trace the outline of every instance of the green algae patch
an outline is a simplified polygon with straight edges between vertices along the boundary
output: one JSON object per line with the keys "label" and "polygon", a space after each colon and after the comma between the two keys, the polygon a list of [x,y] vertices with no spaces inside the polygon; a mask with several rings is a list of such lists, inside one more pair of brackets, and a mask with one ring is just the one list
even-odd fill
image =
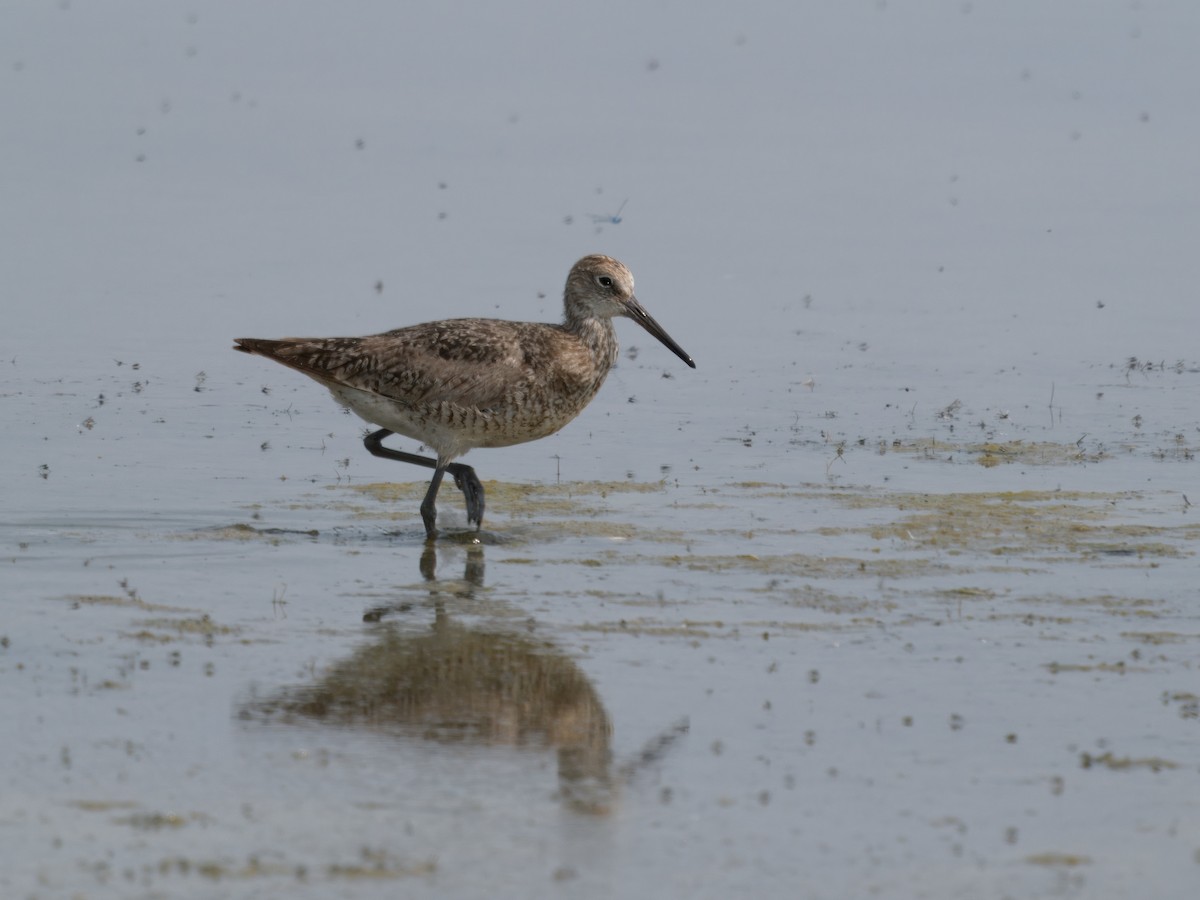
{"label": "green algae patch", "polygon": [[[542,542],[564,537],[640,538],[658,542],[684,539],[686,532],[645,527],[623,519],[623,497],[666,492],[667,482],[578,482],[558,484],[518,484],[494,481],[484,483],[487,504],[482,531],[463,522],[462,497],[450,478],[441,485],[438,501],[439,511],[451,510],[447,530],[438,531],[439,542],[478,541],[487,544]],[[339,513],[347,519],[375,523],[395,523],[395,528],[415,534],[421,530],[419,508],[429,486],[424,482],[379,482],[359,484],[343,483],[324,486],[325,496],[310,495],[308,500],[281,507],[291,512],[314,510]],[[278,545],[289,537],[347,539],[345,530],[324,536],[316,529],[263,528],[241,523],[192,533],[183,537],[238,541],[264,540]]]}
{"label": "green algae patch", "polygon": [[1049,497],[1039,492],[1022,493],[963,493],[928,495],[893,496],[891,506],[903,515],[894,522],[870,527],[867,532],[875,541],[898,540],[918,548],[999,553],[1012,556],[1040,556],[1053,548],[1078,547],[1088,521],[1101,522],[1108,513],[1102,505],[1087,502],[1087,498]]}
{"label": "green algae patch", "polygon": [[968,600],[995,600],[999,594],[994,590],[981,588],[963,586],[938,590],[934,592],[935,596],[939,596],[949,600],[961,601]]}
{"label": "green algae patch", "polygon": [[1200,640],[1200,634],[1192,633],[1183,633],[1163,631],[1155,632],[1140,632],[1128,631],[1122,632],[1121,637],[1147,644],[1156,645],[1183,643],[1190,641]]}
{"label": "green algae patch", "polygon": [[[420,503],[428,489],[428,483],[404,482],[376,482],[367,484],[331,485],[326,489],[333,491],[348,492],[370,498],[381,503],[392,503],[415,500]],[[490,498],[489,485],[484,488]]]}
{"label": "green algae patch", "polygon": [[1105,662],[1080,664],[1051,662],[1044,667],[1052,674],[1056,674],[1072,672],[1099,672],[1114,673],[1123,675],[1132,672],[1150,672],[1148,668],[1130,666],[1120,660],[1114,663]]}
{"label": "green algae patch", "polygon": [[402,862],[383,851],[363,847],[359,860],[315,866],[305,864],[268,861],[254,854],[242,862],[223,860],[193,860],[186,857],[167,858],[160,860],[155,868],[159,876],[195,876],[212,881],[246,882],[264,879],[291,880],[300,885],[310,885],[321,880],[342,881],[392,880],[410,877],[433,875],[437,870],[437,861],[432,859],[409,863]]}
{"label": "green algae patch", "polygon": [[[579,519],[540,520],[532,516],[527,526],[523,522],[522,527],[511,536],[515,539],[535,544],[540,544],[551,539],[564,537],[584,537],[607,538],[617,541],[638,538],[653,538],[653,534],[647,534],[648,529],[642,529],[630,522],[616,521],[605,518]],[[661,540],[671,540],[670,536],[659,535]],[[678,533],[672,532],[671,536],[678,536]]]}
{"label": "green algae patch", "polygon": [[593,623],[583,623],[575,626],[575,630],[581,633],[616,634],[650,637],[671,637],[689,639],[704,639],[724,635],[728,627],[721,621],[705,623],[684,621],[679,623],[668,623],[657,620],[641,619],[622,619],[613,622]]}
{"label": "green algae patch", "polygon": [[124,607],[150,612],[182,612],[180,608],[162,604],[150,603],[142,599],[134,592],[123,596],[98,594],[74,594],[68,595],[64,598],[75,607],[88,606],[101,606]]}
{"label": "green algae patch", "polygon": [[1111,521],[1123,506],[1140,497],[1135,493],[1074,492],[1062,491],[975,492],[924,494],[863,491],[855,494],[831,493],[828,497],[852,509],[893,509],[903,515],[891,522],[821,530],[829,534],[864,533],[877,542],[893,541],[902,546],[952,553],[974,552],[1030,560],[1044,560],[1055,557],[1129,559],[1134,561],[1191,556],[1193,551],[1185,548],[1197,539],[1197,528],[1192,525],[1163,526]]}
{"label": "green algae patch", "polygon": [[1101,766],[1118,771],[1125,771],[1142,768],[1147,769],[1155,773],[1165,770],[1179,769],[1180,765],[1173,761],[1158,757],[1145,757],[1141,758],[1125,757],[1118,757],[1110,752],[1098,755],[1093,755],[1085,752],[1080,754],[1080,767],[1086,769]]}
{"label": "green algae patch", "polygon": [[138,808],[138,803],[131,801],[97,800],[78,800],[69,802],[70,806],[85,812],[104,812]]}
{"label": "green algae patch", "polygon": [[199,635],[207,637],[235,635],[240,631],[236,628],[217,624],[206,614],[198,617],[177,619],[170,619],[164,618],[144,620],[136,623],[144,629],[159,629],[167,631],[172,631],[180,635]]}
{"label": "green algae patch", "polygon": [[1034,465],[1054,465],[1085,462],[1094,463],[1106,458],[1107,454],[1100,450],[1089,451],[1076,444],[1068,444],[1049,442],[1028,442],[1017,440],[1001,443],[968,444],[962,451],[974,458],[979,464],[988,467],[1003,464],[1019,463]]}
{"label": "green algae patch", "polygon": [[137,630],[122,633],[123,636],[143,643],[156,644],[168,644],[192,637],[202,638],[206,642],[211,642],[218,637],[229,637],[239,635],[242,629],[217,624],[207,614],[196,617],[178,618],[160,618],[141,620],[133,624]]}
{"label": "green algae patch", "polygon": [[847,577],[901,578],[928,574],[933,571],[943,572],[949,569],[947,565],[926,559],[904,559],[893,557],[869,558],[823,556],[815,554],[795,553],[791,554],[687,555],[671,555],[650,559],[665,567],[715,573],[734,571],[748,572],[771,576],[797,576],[814,578]]}
{"label": "green algae patch", "polygon": [[210,825],[213,821],[212,817],[202,813],[195,812],[185,815],[176,813],[146,812],[141,812],[114,819],[115,824],[126,825],[136,830],[143,831],[158,831],[182,828],[191,824]]}
{"label": "green algae patch", "polygon": [[[518,505],[522,503],[554,503],[579,498],[599,497],[603,499],[615,494],[633,494],[662,493],[666,487],[666,481],[649,482],[621,481],[566,482],[557,484],[526,484],[487,480],[484,484],[485,495],[489,505]],[[331,485],[329,489],[355,492],[384,503],[424,498],[429,482],[377,482],[367,484]],[[444,482],[441,491],[448,490]],[[451,480],[449,489],[454,489]]]}
{"label": "green algae patch", "polygon": [[319,537],[319,531],[312,529],[300,529],[262,528],[243,523],[235,523],[228,525],[169,535],[172,539],[181,541],[198,540],[240,541],[247,542],[260,540],[275,544],[280,544],[285,537]]}
{"label": "green algae patch", "polygon": [[927,438],[910,441],[895,440],[889,445],[881,445],[882,452],[906,453],[920,459],[955,462],[960,456],[985,467],[1016,463],[1040,466],[1092,463],[1108,458],[1108,454],[1101,449],[1090,449],[1079,443],[1064,443],[1015,440],[1004,442],[958,442]]}
{"label": "green algae patch", "polygon": [[[621,539],[639,538],[657,542],[684,541],[685,532],[640,526],[634,522],[623,519],[615,501],[624,496],[665,493],[666,482],[607,481],[603,482],[573,482],[557,484],[517,484],[506,482],[484,482],[487,505],[485,524],[498,522],[505,541],[540,543],[549,539],[568,537],[591,537]],[[372,483],[330,486],[335,489],[363,499],[344,504],[351,515],[360,519],[399,521],[416,520],[418,508],[428,486],[420,483]],[[439,494],[439,505],[454,504],[461,502],[452,483],[444,483]]]}
{"label": "green algae patch", "polygon": [[365,851],[363,863],[328,865],[325,870],[326,876],[331,879],[362,880],[389,880],[417,876],[427,876],[435,874],[437,870],[437,862],[431,859],[413,864],[403,864],[393,859],[383,851]]}
{"label": "green algae patch", "polygon": [[624,618],[611,621],[581,623],[573,628],[580,634],[621,635],[633,637],[672,638],[687,640],[695,644],[701,640],[720,639],[742,640],[750,638],[756,640],[769,640],[771,635],[854,631],[879,625],[879,619],[857,616],[837,621],[810,621],[750,620],[737,622],[690,620],[673,622],[650,617]]}
{"label": "green algae patch", "polygon": [[1165,600],[1153,598],[1120,596],[1111,594],[1100,594],[1076,596],[1055,595],[1017,598],[1016,602],[1051,606],[1059,608],[1093,609],[1110,615],[1121,616],[1154,617],[1170,608]]}

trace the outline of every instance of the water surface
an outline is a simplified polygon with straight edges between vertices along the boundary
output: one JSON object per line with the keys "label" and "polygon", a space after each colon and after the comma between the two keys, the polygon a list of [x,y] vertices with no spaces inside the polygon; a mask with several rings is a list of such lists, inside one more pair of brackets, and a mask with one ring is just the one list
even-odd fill
{"label": "water surface", "polygon": [[[1200,870],[1196,579],[1200,362],[1195,347],[1196,223],[1193,6],[956,5],[713,8],[701,16],[629,5],[600,18],[544,6],[464,18],[368,3],[347,11],[131,4],[119,11],[17,2],[0,14],[0,91],[9,110],[3,268],[0,697],[5,716],[0,887],[12,897],[396,896],[1190,896]],[[631,265],[642,301],[698,362],[694,372],[625,321],[621,362],[589,410],[560,434],[532,445],[469,455],[489,493],[483,532],[467,534],[460,498],[444,487],[438,518],[452,532],[428,546],[418,513],[425,473],[366,455],[359,423],[301,375],[229,352],[234,335],[357,334],[454,314],[554,320],[567,267],[585,252],[611,252]]]}

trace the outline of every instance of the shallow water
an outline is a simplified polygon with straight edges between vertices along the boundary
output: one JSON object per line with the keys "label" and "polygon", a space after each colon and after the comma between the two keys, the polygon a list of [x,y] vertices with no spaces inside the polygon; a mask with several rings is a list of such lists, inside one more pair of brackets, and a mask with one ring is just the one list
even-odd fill
{"label": "shallow water", "polygon": [[[1027,5],[917,12],[868,5],[794,19],[765,6],[690,24],[683,44],[668,10],[646,13],[646,50],[620,42],[597,103],[613,104],[652,77],[627,113],[663,172],[624,142],[588,149],[591,118],[565,102],[596,73],[563,61],[563,84],[498,82],[489,106],[470,77],[423,80],[439,102],[388,90],[421,68],[375,34],[389,34],[432,64],[384,5],[351,24],[293,12],[295,51],[328,61],[319,71],[278,55],[278,27],[231,4],[193,15],[157,5],[137,21],[13,4],[3,90],[17,112],[8,147],[59,204],[65,189],[39,139],[71,158],[77,216],[58,220],[31,191],[1,214],[11,247],[2,351],[0,703],[7,777],[0,801],[0,893],[7,897],[410,896],[1191,896],[1200,871],[1196,577],[1200,366],[1195,347],[1195,254],[1179,248],[1197,210],[1191,155],[1177,154],[1192,45],[1176,36],[1196,23],[1190,5],[1089,14],[1093,55],[1070,56],[1080,22]],[[553,319],[566,267],[592,249],[626,257],[645,305],[698,362],[694,373],[628,322],[618,322],[624,355],[595,403],[559,435],[527,446],[472,454],[489,500],[482,533],[467,533],[460,496],[444,485],[438,519],[450,532],[428,546],[418,513],[425,473],[366,455],[359,423],[302,376],[228,351],[234,334],[362,333],[447,314]],[[52,112],[63,83],[93,97],[99,130],[69,145],[72,120]],[[794,127],[824,181],[750,138]],[[527,33],[511,22],[483,22],[463,36],[484,73],[497,37]],[[925,80],[962,102],[955,116],[897,91]],[[719,151],[738,162],[704,197],[687,193]],[[809,66],[833,76],[828,97],[795,93]],[[412,120],[457,148],[407,145]],[[581,21],[564,12],[544,25],[546,39],[574,34]],[[567,127],[565,161],[542,119]],[[586,218],[618,207],[632,185],[619,225]],[[1154,158],[1131,183],[1121,161]],[[1112,57],[1132,68],[1127,81],[1111,78]],[[810,113],[779,122],[781,103]]]}
{"label": "shallow water", "polygon": [[[4,706],[9,710],[6,881],[31,895],[341,894],[431,893],[639,893],[718,896],[804,884],[805,895],[1091,892],[1099,877],[1113,895],[1149,883],[1164,897],[1194,878],[1196,847],[1195,554],[1200,528],[1184,489],[1194,482],[1195,427],[1156,440],[1099,425],[1079,444],[1048,423],[981,435],[966,413],[873,431],[839,429],[852,414],[821,422],[728,408],[681,416],[696,392],[639,360],[613,377],[656,395],[631,406],[614,385],[562,436],[515,453],[477,454],[490,499],[485,531],[425,543],[417,510],[424,484],[373,480],[393,472],[356,447],[357,428],[317,388],[271,373],[164,388],[149,364],[152,388],[124,395],[112,374],[69,382],[28,377],[18,360],[10,396],[37,414],[44,441],[7,446],[22,474],[5,518]],[[1190,369],[1131,377],[1141,414],[1169,421],[1175,392],[1199,375]],[[613,480],[488,481],[509,465],[599,469]],[[613,460],[608,420],[646,437],[644,458]],[[92,429],[42,416],[102,392],[113,399],[91,411]],[[836,402],[821,385],[796,396],[811,409]],[[442,520],[463,523],[457,495],[443,493]],[[1123,377],[1106,372],[1091,387],[1122,388]],[[277,386],[264,404],[257,375]],[[654,422],[665,409],[681,429]]]}

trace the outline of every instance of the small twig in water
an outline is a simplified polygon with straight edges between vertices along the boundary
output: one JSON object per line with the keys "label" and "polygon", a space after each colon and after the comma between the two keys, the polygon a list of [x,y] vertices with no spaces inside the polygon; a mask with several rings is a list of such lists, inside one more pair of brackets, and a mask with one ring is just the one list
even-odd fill
{"label": "small twig in water", "polygon": [[284,598],[286,594],[287,587],[287,583],[281,583],[279,588],[273,590],[272,603],[272,607],[276,614],[284,614],[284,607],[286,607],[287,602]]}
{"label": "small twig in water", "polygon": [[623,220],[621,214],[628,201],[628,197],[620,205],[615,213],[611,214],[589,214],[595,224],[620,224]]}
{"label": "small twig in water", "polygon": [[825,470],[828,476],[833,463],[840,459],[845,464],[844,454],[845,444],[843,442],[838,444],[836,448],[835,457],[829,461]]}

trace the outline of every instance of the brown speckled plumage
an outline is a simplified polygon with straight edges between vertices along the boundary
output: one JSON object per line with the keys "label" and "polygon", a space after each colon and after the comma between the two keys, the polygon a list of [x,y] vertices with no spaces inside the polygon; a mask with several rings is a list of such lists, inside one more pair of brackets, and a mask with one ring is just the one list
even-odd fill
{"label": "brown speckled plumage", "polygon": [[[372,454],[433,467],[435,475],[421,512],[429,535],[435,534],[433,503],[443,472],[450,471],[467,498],[469,520],[480,524],[483,510],[482,488],[470,467],[452,462],[472,448],[509,446],[551,435],[573,420],[594,397],[617,358],[618,345],[612,317],[631,317],[694,368],[694,362],[643,309],[633,293],[633,276],[623,264],[610,257],[593,254],[578,261],[568,275],[564,296],[564,320],[560,325],[473,318],[452,319],[416,325],[366,337],[336,338],[236,339],[234,349],[271,358],[324,384],[338,401],[381,429],[366,440]],[[392,431],[431,446],[437,454],[437,461],[383,448],[378,442]]]}

